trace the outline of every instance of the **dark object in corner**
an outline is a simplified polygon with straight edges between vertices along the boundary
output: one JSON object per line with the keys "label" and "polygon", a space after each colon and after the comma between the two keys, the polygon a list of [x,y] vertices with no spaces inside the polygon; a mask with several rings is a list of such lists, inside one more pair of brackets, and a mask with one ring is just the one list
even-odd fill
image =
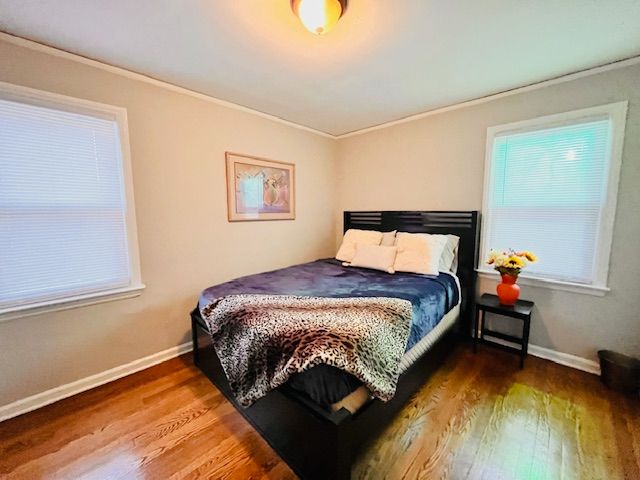
{"label": "dark object in corner", "polygon": [[600,360],[601,372],[601,380],[606,386],[612,389],[623,392],[638,392],[640,389],[640,360],[615,352],[608,350],[599,350],[598,355]]}

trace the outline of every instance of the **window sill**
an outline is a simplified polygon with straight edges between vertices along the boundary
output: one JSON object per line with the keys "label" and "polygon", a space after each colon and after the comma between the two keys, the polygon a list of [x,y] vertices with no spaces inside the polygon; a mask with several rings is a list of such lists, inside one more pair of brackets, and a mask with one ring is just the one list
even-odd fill
{"label": "window sill", "polygon": [[138,284],[138,285],[112,290],[82,295],[32,304],[17,306],[4,309],[0,309],[0,322],[51,312],[76,308],[139,296],[145,288],[145,284]]}
{"label": "window sill", "polygon": [[[517,282],[522,285],[546,288],[571,292],[599,296],[604,296],[611,290],[607,287],[601,286],[587,285],[583,284],[531,277],[520,275]],[[493,270],[476,269],[480,277],[498,281],[499,279],[499,273]]]}

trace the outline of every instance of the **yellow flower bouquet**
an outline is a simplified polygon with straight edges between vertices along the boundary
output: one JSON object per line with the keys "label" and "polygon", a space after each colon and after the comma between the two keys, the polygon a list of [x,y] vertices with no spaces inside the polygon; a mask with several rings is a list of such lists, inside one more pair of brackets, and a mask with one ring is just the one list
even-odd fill
{"label": "yellow flower bouquet", "polygon": [[502,252],[495,250],[491,250],[486,263],[493,266],[501,275],[509,275],[513,277],[517,277],[523,269],[527,267],[529,263],[534,263],[538,260],[536,256],[533,252],[527,251],[515,251],[510,249]]}

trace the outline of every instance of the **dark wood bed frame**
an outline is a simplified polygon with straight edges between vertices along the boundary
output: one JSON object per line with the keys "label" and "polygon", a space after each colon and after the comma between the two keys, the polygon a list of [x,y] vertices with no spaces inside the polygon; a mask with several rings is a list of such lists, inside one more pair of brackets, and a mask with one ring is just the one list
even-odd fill
{"label": "dark wood bed frame", "polygon": [[285,384],[245,409],[238,405],[212,345],[210,335],[197,307],[191,312],[194,362],[296,473],[303,479],[341,480],[350,478],[352,465],[361,448],[387,425],[444,359],[459,338],[470,335],[475,292],[479,231],[479,215],[477,211],[374,211],[368,212],[344,212],[344,230],[354,229],[449,234],[459,235],[458,270],[462,293],[462,302],[458,326],[450,330],[399,378],[396,395],[387,403],[371,399],[354,414],[343,408],[335,412],[328,411]]}

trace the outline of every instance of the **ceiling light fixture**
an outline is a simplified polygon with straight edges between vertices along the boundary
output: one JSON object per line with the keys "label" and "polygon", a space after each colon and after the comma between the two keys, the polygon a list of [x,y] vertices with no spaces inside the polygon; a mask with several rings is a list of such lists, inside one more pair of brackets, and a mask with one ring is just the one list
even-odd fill
{"label": "ceiling light fixture", "polygon": [[348,0],[291,0],[291,8],[307,30],[317,35],[321,35],[326,33],[332,29],[344,13],[346,11]]}

